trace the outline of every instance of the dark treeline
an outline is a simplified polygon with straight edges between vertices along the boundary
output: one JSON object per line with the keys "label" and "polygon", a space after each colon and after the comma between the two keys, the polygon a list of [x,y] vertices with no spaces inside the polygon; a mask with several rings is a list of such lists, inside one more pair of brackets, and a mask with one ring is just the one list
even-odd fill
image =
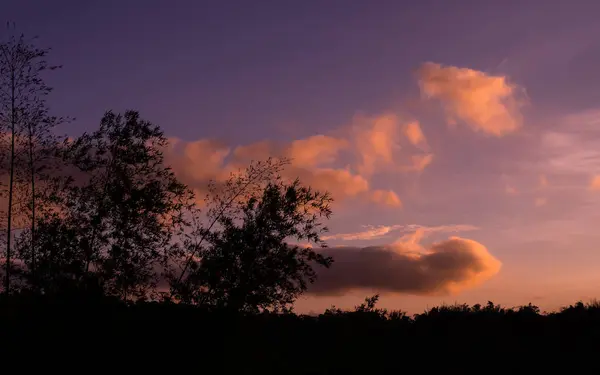
{"label": "dark treeline", "polygon": [[[48,50],[36,48],[34,42],[20,35],[0,44],[0,152],[3,243],[0,324],[4,345],[28,349],[52,347],[58,338],[67,340],[60,350],[72,350],[106,340],[114,351],[141,361],[130,351],[146,349],[145,359],[157,353],[189,350],[202,357],[200,367],[220,366],[217,374],[240,368],[246,373],[320,373],[388,368],[405,369],[415,353],[437,358],[437,353],[491,359],[511,352],[511,361],[540,353],[587,353],[596,349],[600,331],[600,307],[577,304],[554,314],[541,314],[532,304],[515,310],[492,305],[440,307],[412,317],[400,312],[389,312],[375,307],[376,296],[350,312],[333,308],[316,317],[293,314],[293,303],[315,281],[318,268],[335,267],[335,260],[320,254],[325,221],[332,215],[329,194],[280,177],[289,160],[275,159],[253,162],[224,181],[211,182],[202,197],[180,181],[164,159],[168,141],[160,128],[143,119],[137,111],[106,112],[96,130],[74,138],[57,135],[57,127],[70,119],[52,115],[46,100],[51,91],[42,78],[47,72],[59,68],[45,63]],[[290,244],[303,242],[313,244],[313,249]],[[172,362],[187,362],[185,358],[169,357]],[[472,366],[472,362],[455,366]]]}
{"label": "dark treeline", "polygon": [[292,313],[234,313],[230,310],[164,302],[149,302],[125,303],[116,298],[99,300],[58,298],[46,299],[40,295],[34,299],[29,297],[13,298],[10,308],[3,309],[0,324],[3,336],[18,351],[33,339],[45,352],[76,353],[80,360],[98,361],[98,353],[105,353],[102,362],[120,366],[134,364],[138,366],[166,366],[171,370],[182,368],[199,368],[201,373],[245,373],[306,374],[403,372],[440,370],[464,373],[478,373],[492,371],[515,373],[530,371],[537,373],[567,366],[573,371],[580,366],[589,371],[599,367],[595,358],[600,348],[600,305],[578,303],[555,313],[541,314],[536,306],[531,305],[510,309],[489,303],[483,306],[458,305],[433,308],[421,314],[410,316],[400,311],[388,311],[376,307],[376,295],[350,312],[332,308],[317,316],[300,315]]}

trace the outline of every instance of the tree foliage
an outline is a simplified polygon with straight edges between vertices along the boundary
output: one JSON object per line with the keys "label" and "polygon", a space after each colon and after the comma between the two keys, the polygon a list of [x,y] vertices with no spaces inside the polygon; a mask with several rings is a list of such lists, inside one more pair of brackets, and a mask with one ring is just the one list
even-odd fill
{"label": "tree foliage", "polygon": [[[316,267],[329,267],[333,261],[313,248],[326,246],[319,236],[328,229],[322,224],[331,214],[329,193],[316,191],[297,180],[282,178],[281,173],[290,160],[273,158],[252,163],[224,181],[211,181],[204,204],[199,204],[191,189],[180,181],[165,161],[163,152],[169,145],[161,129],[145,120],[134,110],[120,114],[106,111],[97,130],[72,139],[57,137],[52,130],[67,119],[52,116],[45,100],[51,91],[42,78],[43,71],[56,69],[45,61],[49,50],[40,49],[23,37],[15,37],[0,46],[0,155],[9,183],[2,191],[8,199],[5,230],[6,238],[5,289],[8,293],[11,280],[18,280],[17,286],[35,294],[54,295],[69,291],[115,297],[124,300],[156,298],[159,294],[181,302],[248,312],[289,310],[294,301],[316,278]],[[12,211],[20,213],[17,222]]]}
{"label": "tree foliage", "polygon": [[47,63],[46,57],[50,50],[38,48],[33,41],[22,36],[11,35],[6,42],[0,44],[0,121],[2,161],[3,171],[8,177],[8,183],[1,193],[7,198],[6,225],[6,244],[5,291],[9,291],[10,283],[12,240],[15,224],[27,223],[32,234],[30,240],[30,257],[26,261],[29,272],[35,273],[35,222],[37,206],[43,206],[44,200],[39,198],[47,193],[51,178],[51,166],[55,166],[56,146],[60,143],[58,138],[51,130],[66,119],[51,115],[45,99],[51,91],[42,78],[44,72],[58,68]]}
{"label": "tree foliage", "polygon": [[[206,240],[198,252],[199,256],[178,295],[183,301],[207,304],[239,311],[280,310],[288,308],[316,277],[314,266],[330,267],[332,259],[324,256],[312,248],[289,244],[293,242],[313,243],[321,246],[325,245],[319,235],[328,229],[322,225],[321,219],[331,217],[330,196],[302,185],[298,179],[287,183],[278,175],[274,175],[259,189],[250,189],[241,194],[237,194],[238,198],[223,211],[222,196],[216,193],[210,216],[217,215],[214,220],[218,225],[209,230],[201,227],[198,233]],[[223,194],[231,196],[231,188],[242,186],[246,176],[231,179]],[[256,167],[252,167],[248,174],[255,173]]]}
{"label": "tree foliage", "polygon": [[[90,134],[86,133],[69,144],[63,152],[66,159],[72,161],[74,178],[62,195],[60,211],[39,220],[38,228],[41,233],[38,237],[40,277],[46,289],[61,289],[65,279],[87,287],[91,284],[110,295],[117,295],[125,299],[144,296],[155,287],[158,276],[155,269],[167,262],[171,255],[173,237],[185,223],[183,214],[192,196],[186,186],[178,181],[169,167],[165,166],[162,151],[168,141],[159,128],[140,118],[136,111],[128,111],[123,115],[107,112],[104,116],[98,130]],[[62,281],[56,284],[52,281],[58,277]]]}
{"label": "tree foliage", "polygon": [[[60,293],[68,290],[120,297],[124,300],[156,297],[161,290],[160,279],[170,282],[171,297],[182,302],[241,311],[287,310],[316,277],[315,267],[329,267],[333,261],[312,248],[293,244],[299,242],[325,246],[319,235],[328,229],[322,224],[331,214],[329,194],[316,191],[296,180],[284,180],[280,173],[289,161],[285,159],[270,159],[253,163],[225,181],[212,181],[203,208],[195,204],[196,199],[190,189],[179,181],[164,159],[163,151],[169,142],[159,128],[142,119],[136,111],[127,111],[124,115],[106,112],[97,131],[83,135],[62,145],[59,155],[65,166],[59,175],[70,178],[57,180],[62,184],[52,197],[52,207],[36,220],[36,243],[37,263],[35,280],[24,271],[25,284],[46,294]],[[31,259],[31,230],[25,230],[18,238],[16,249],[20,259]]]}

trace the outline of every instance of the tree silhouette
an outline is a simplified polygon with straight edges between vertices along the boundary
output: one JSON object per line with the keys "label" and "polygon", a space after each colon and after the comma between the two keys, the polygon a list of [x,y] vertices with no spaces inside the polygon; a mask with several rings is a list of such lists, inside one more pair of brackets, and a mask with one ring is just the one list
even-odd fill
{"label": "tree silhouette", "polygon": [[230,178],[224,183],[220,184],[213,180],[209,184],[209,192],[205,198],[208,207],[207,218],[209,222],[206,228],[202,220],[198,215],[199,210],[194,210],[192,217],[193,228],[191,233],[185,240],[185,245],[187,252],[184,264],[177,277],[172,279],[172,284],[177,285],[180,290],[183,286],[182,281],[189,267],[195,267],[195,261],[204,241],[213,228],[223,216],[234,215],[239,203],[244,201],[247,197],[260,192],[268,182],[274,179],[291,160],[284,158],[270,158],[264,161],[252,161],[245,171],[231,174]]}
{"label": "tree silhouette", "polygon": [[20,89],[22,82],[19,78],[27,72],[28,63],[31,61],[31,57],[26,49],[25,49],[21,39],[17,39],[12,36],[8,42],[0,45],[0,88],[0,104],[2,107],[0,111],[0,125],[5,136],[8,136],[8,162],[9,176],[8,191],[7,226],[6,230],[5,275],[4,289],[6,294],[10,294],[12,219],[15,158],[15,142],[18,132],[17,124],[18,120],[17,114],[20,102]]}
{"label": "tree silhouette", "polygon": [[[53,164],[50,161],[56,153],[56,147],[59,142],[58,138],[52,133],[52,128],[65,120],[51,115],[45,100],[51,90],[41,77],[44,72],[58,68],[47,63],[46,58],[49,50],[36,47],[33,40],[20,36],[10,35],[7,41],[0,45],[0,128],[3,142],[2,149],[3,159],[6,163],[8,178],[8,188],[4,193],[8,198],[8,206],[6,222],[6,266],[4,287],[6,292],[10,291],[12,247],[11,243],[16,219],[22,219],[26,221],[32,234],[30,258],[26,260],[30,273],[35,274],[35,224],[36,210],[40,196],[40,191],[36,190],[36,182],[46,183],[49,179],[48,166]],[[16,218],[14,210],[17,205],[19,209]]]}
{"label": "tree silhouette", "polygon": [[[332,259],[324,256],[311,248],[292,245],[289,241],[304,241],[325,246],[319,235],[328,229],[322,225],[321,220],[329,218],[331,214],[329,195],[304,186],[297,180],[286,182],[277,174],[271,174],[272,179],[240,194],[234,193],[257,169],[252,167],[245,175],[232,177],[220,194],[215,194],[208,200],[214,204],[207,216],[219,225],[201,228],[196,232],[205,240],[201,247],[188,242],[189,252],[198,254],[182,284],[173,284],[176,297],[184,301],[241,311],[256,312],[263,310],[274,310],[279,311],[287,309],[315,278],[315,266],[330,266]],[[232,195],[236,198],[223,209],[223,202],[230,202]]]}
{"label": "tree silhouette", "polygon": [[66,146],[62,155],[73,163],[75,178],[64,191],[60,210],[38,220],[39,282],[45,290],[58,291],[68,282],[84,288],[95,287],[107,295],[114,295],[124,299],[145,297],[154,290],[158,276],[156,269],[166,264],[172,256],[173,238],[185,224],[184,213],[194,195],[176,179],[171,169],[165,166],[162,150],[168,142],[159,128],[141,119],[136,111],[127,111],[124,115],[107,112],[102,119],[99,129],[91,134],[86,133]]}

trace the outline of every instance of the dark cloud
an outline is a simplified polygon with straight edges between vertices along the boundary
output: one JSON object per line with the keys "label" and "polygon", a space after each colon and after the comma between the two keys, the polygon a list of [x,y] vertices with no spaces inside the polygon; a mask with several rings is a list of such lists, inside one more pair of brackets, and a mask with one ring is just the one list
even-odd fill
{"label": "dark cloud", "polygon": [[475,241],[456,237],[434,244],[426,250],[413,243],[403,243],[391,245],[359,248],[353,247],[336,247],[323,250],[323,253],[334,258],[334,263],[331,268],[319,270],[318,279],[309,289],[309,294],[318,295],[341,295],[350,290],[367,289],[385,292],[405,293],[423,295],[451,293],[474,286],[490,278],[500,270],[501,263],[489,253],[483,245]]}

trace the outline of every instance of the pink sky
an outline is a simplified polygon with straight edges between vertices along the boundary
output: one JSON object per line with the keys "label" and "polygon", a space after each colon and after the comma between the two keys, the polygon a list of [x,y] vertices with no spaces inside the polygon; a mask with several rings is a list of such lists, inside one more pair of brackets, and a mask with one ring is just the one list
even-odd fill
{"label": "pink sky", "polygon": [[[594,297],[595,286],[600,279],[597,270],[600,254],[595,248],[595,226],[600,198],[600,142],[597,137],[600,112],[593,109],[557,117],[552,123],[530,124],[526,113],[536,106],[524,87],[507,75],[425,61],[416,71],[414,78],[417,91],[411,106],[397,105],[383,112],[371,114],[358,113],[346,122],[309,136],[276,141],[268,139],[244,144],[229,144],[209,139],[190,141],[173,140],[172,163],[186,182],[201,189],[209,178],[216,178],[253,159],[263,159],[271,155],[292,157],[292,164],[284,173],[290,177],[300,176],[302,181],[318,189],[330,191],[336,200],[330,233],[325,237],[333,250],[340,246],[332,273],[354,261],[351,278],[340,292],[304,297],[297,305],[298,311],[321,310],[333,304],[344,307],[356,305],[367,295],[380,291],[383,306],[418,311],[433,305],[458,302],[483,303],[490,300],[511,306],[532,302],[545,309],[555,309],[564,304]],[[408,256],[422,259],[412,264],[420,268],[438,243],[445,246],[454,235],[459,238],[451,246],[465,245],[460,254],[468,254],[470,263],[442,264],[453,272],[443,275],[440,268],[431,269],[416,286],[401,273],[411,273],[405,262]],[[365,247],[391,252],[405,258],[396,265],[373,262],[364,258],[345,258],[348,253]],[[390,266],[392,273],[377,281],[369,273],[383,273]]]}
{"label": "pink sky", "polygon": [[[327,241],[342,261],[362,260],[337,271],[337,280],[328,280],[326,291],[339,296],[305,296],[297,303],[297,311],[320,311],[329,306],[352,307],[380,289],[382,306],[416,312],[441,303],[494,301],[510,306],[533,302],[545,310],[595,297],[600,280],[600,235],[596,227],[600,217],[600,44],[597,17],[600,5],[592,1],[413,1],[361,0],[285,2],[205,1],[179,0],[167,4],[159,0],[86,2],[67,0],[52,2],[27,0],[10,2],[5,10],[25,32],[40,35],[42,43],[53,48],[53,61],[65,65],[50,82],[56,89],[51,103],[56,113],[78,118],[64,130],[74,135],[92,128],[106,109],[138,109],[144,117],[162,126],[174,142],[169,157],[182,180],[201,190],[209,178],[217,178],[250,159],[276,155],[292,156],[295,163],[285,172],[316,188],[330,190],[336,200]],[[355,290],[367,284],[375,288]]]}

